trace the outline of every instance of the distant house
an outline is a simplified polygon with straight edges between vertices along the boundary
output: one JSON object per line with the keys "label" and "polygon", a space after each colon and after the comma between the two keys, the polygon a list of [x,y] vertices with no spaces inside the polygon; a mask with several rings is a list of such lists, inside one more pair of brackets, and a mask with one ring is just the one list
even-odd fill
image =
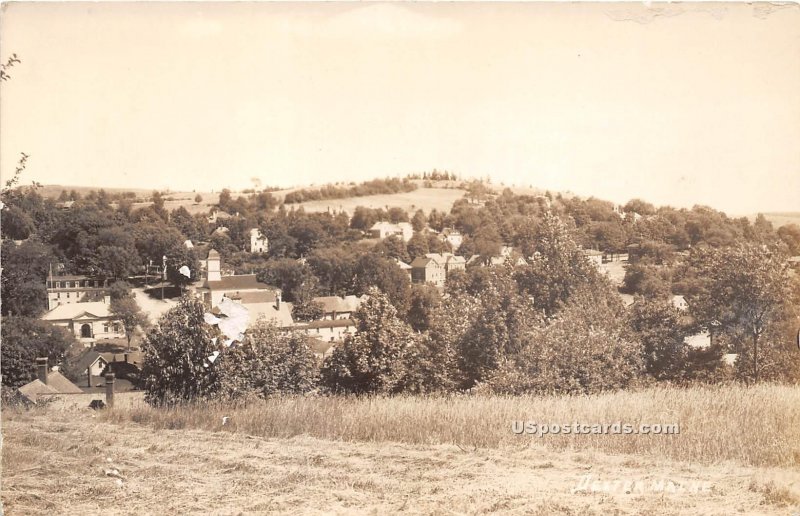
{"label": "distant house", "polygon": [[281,292],[277,289],[271,290],[262,290],[238,293],[232,296],[231,299],[239,303],[248,310],[249,318],[249,327],[261,318],[273,323],[280,329],[289,329],[295,326],[292,314],[293,304],[288,302],[283,302],[281,298]]}
{"label": "distant house", "polygon": [[413,228],[411,224],[406,222],[402,222],[396,224],[388,222],[376,222],[369,230],[370,237],[379,239],[383,239],[392,236],[400,236],[406,243],[413,237]]}
{"label": "distant house", "polygon": [[318,320],[296,325],[294,329],[304,332],[307,336],[330,342],[341,342],[349,335],[354,334],[356,327],[355,321],[351,319],[337,319],[333,320],[327,319],[325,320]]}
{"label": "distant house", "polygon": [[463,235],[458,231],[452,228],[444,228],[440,235],[441,240],[450,244],[452,250],[456,250],[460,247],[463,242]]}
{"label": "distant house", "polygon": [[456,270],[464,270],[466,266],[466,261],[463,257],[454,255],[451,253],[429,253],[424,256],[418,257],[411,263],[411,277],[413,283],[430,283],[438,287],[443,287],[449,274]]}
{"label": "distant house", "polygon": [[684,296],[680,295],[673,295],[671,299],[671,303],[673,307],[681,311],[685,311],[688,310],[689,306]]}
{"label": "distant house", "polygon": [[429,283],[441,288],[445,285],[446,277],[445,267],[443,262],[434,258],[427,256],[421,256],[414,259],[411,264],[411,274],[412,282],[420,284]]}
{"label": "distant house", "polygon": [[520,266],[527,265],[527,261],[525,259],[520,253],[515,251],[512,246],[502,246],[498,255],[490,257],[488,259],[479,255],[473,255],[466,261],[466,265],[470,267],[475,266],[486,266],[490,267],[501,266],[510,261],[515,266]]}
{"label": "distant house", "polygon": [[193,249],[194,247],[194,245],[191,240],[188,239],[184,241],[184,247],[187,249]]}
{"label": "distant house", "polygon": [[34,380],[18,388],[18,392],[22,399],[30,403],[36,403],[41,395],[64,394],[80,394],[84,391],[58,372],[50,370],[47,358],[37,358],[37,379]]}
{"label": "distant house", "polygon": [[344,297],[336,296],[328,296],[316,297],[312,300],[322,305],[323,309],[323,320],[327,320],[350,319],[360,306],[362,302],[366,300],[366,295],[359,296],[349,295]]}
{"label": "distant house", "polygon": [[51,276],[47,279],[46,284],[48,299],[48,309],[51,310],[60,305],[66,304],[98,301],[102,301],[109,293],[109,287],[107,279],[101,278],[95,278],[79,275],[62,275],[60,276]]}
{"label": "distant house", "polygon": [[312,335],[307,335],[306,338],[308,345],[320,363],[326,358],[332,354],[337,342],[325,341]]}
{"label": "distant house", "polygon": [[790,268],[796,269],[800,269],[800,255],[796,256],[793,256],[788,259],[788,263]]}
{"label": "distant house", "polygon": [[250,253],[263,253],[268,252],[268,241],[267,237],[262,234],[259,228],[252,228],[250,231]]}
{"label": "distant house", "polygon": [[82,376],[84,373],[89,377],[100,377],[108,364],[107,359],[103,357],[103,355],[92,349],[86,351],[76,359],[74,367]]}
{"label": "distant house", "polygon": [[106,302],[88,302],[60,305],[43,315],[42,319],[58,326],[66,328],[78,338],[86,343],[101,339],[124,338],[125,334],[123,326],[110,312],[110,304]]}
{"label": "distant house", "polygon": [[395,261],[400,269],[404,271],[411,277],[412,272],[412,266],[398,259],[393,260]]}
{"label": "distant house", "polygon": [[207,218],[208,223],[215,223],[219,220],[223,220],[230,219],[232,216],[226,212],[214,209]]}
{"label": "distant house", "polygon": [[689,336],[684,339],[684,343],[688,346],[692,348],[706,348],[711,345],[712,341],[710,333],[707,331],[702,331],[702,332]]}

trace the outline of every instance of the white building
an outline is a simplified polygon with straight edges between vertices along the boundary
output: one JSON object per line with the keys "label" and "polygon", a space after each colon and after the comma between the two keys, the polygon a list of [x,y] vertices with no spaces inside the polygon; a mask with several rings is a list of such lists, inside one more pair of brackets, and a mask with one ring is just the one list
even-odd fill
{"label": "white building", "polygon": [[383,221],[384,222],[376,222],[370,229],[370,234],[372,238],[383,239],[393,235],[400,236],[407,243],[412,237],[414,232],[411,224],[407,222],[403,222],[395,224]]}
{"label": "white building", "polygon": [[252,228],[250,231],[250,253],[263,253],[268,252],[268,241],[267,237],[262,234],[259,228]]}
{"label": "white building", "polygon": [[67,304],[100,301],[108,294],[109,285],[107,279],[90,278],[86,276],[74,275],[65,275],[61,276],[53,276],[49,277],[46,283],[48,298],[48,310],[51,310],[60,305]]}
{"label": "white building", "polygon": [[125,338],[124,326],[110,313],[110,305],[107,298],[102,302],[89,302],[60,305],[43,315],[42,319],[67,329],[76,337],[86,343],[92,342],[97,340],[113,338]]}

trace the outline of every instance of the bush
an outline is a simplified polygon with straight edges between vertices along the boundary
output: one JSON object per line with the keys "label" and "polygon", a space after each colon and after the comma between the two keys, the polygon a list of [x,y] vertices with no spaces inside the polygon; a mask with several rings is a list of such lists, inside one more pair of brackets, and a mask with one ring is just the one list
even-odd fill
{"label": "bush", "polygon": [[318,376],[317,360],[304,335],[298,333],[282,334],[273,323],[260,319],[248,332],[245,342],[227,349],[220,358],[217,367],[220,385],[220,394],[225,398],[239,398],[251,395],[264,398],[277,394],[300,394],[309,392],[316,387]]}
{"label": "bush", "polygon": [[161,317],[157,325],[148,332],[143,343],[144,358],[142,372],[146,393],[145,397],[148,403],[156,405],[168,404],[210,397],[217,391],[218,383],[215,367],[208,362],[208,357],[220,347],[214,339],[220,335],[216,329],[204,322],[204,307],[201,301],[186,296],[180,299],[179,304]]}

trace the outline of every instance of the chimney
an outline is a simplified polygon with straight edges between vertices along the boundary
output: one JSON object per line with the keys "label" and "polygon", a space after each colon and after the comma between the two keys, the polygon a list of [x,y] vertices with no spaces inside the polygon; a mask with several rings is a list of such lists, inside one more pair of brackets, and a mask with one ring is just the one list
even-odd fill
{"label": "chimney", "polygon": [[48,370],[49,372],[48,363],[48,357],[41,357],[36,359],[37,371],[37,376],[40,381],[45,384],[48,384]]}
{"label": "chimney", "polygon": [[277,289],[275,294],[276,296],[276,305],[275,303],[276,310],[280,310],[281,300],[281,291]]}

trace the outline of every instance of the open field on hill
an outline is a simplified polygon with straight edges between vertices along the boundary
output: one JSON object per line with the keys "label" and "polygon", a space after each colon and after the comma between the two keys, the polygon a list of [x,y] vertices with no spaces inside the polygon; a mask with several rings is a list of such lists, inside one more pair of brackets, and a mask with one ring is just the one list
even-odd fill
{"label": "open field on hill", "polygon": [[362,206],[372,208],[399,207],[413,214],[416,210],[421,209],[428,213],[433,209],[449,213],[454,202],[464,196],[464,190],[453,188],[426,188],[422,187],[410,192],[393,194],[320,200],[287,205],[287,209],[293,207],[298,208],[302,206],[307,212],[345,211],[352,214],[357,206]]}
{"label": "open field on hill", "polygon": [[[261,514],[265,513],[320,514],[660,514],[791,514],[800,504],[800,471],[796,468],[744,466],[731,460],[708,465],[631,454],[611,455],[592,449],[556,451],[538,441],[522,438],[496,448],[468,447],[435,443],[439,436],[431,434],[432,444],[408,444],[388,441],[322,440],[307,434],[289,438],[254,436],[241,431],[224,432],[220,421],[207,421],[208,430],[159,428],[153,420],[138,423],[117,417],[107,418],[87,411],[61,412],[47,409],[3,411],[2,503],[6,515],[62,514]],[[346,415],[327,423],[339,428]],[[408,415],[400,412],[395,421]]]}

